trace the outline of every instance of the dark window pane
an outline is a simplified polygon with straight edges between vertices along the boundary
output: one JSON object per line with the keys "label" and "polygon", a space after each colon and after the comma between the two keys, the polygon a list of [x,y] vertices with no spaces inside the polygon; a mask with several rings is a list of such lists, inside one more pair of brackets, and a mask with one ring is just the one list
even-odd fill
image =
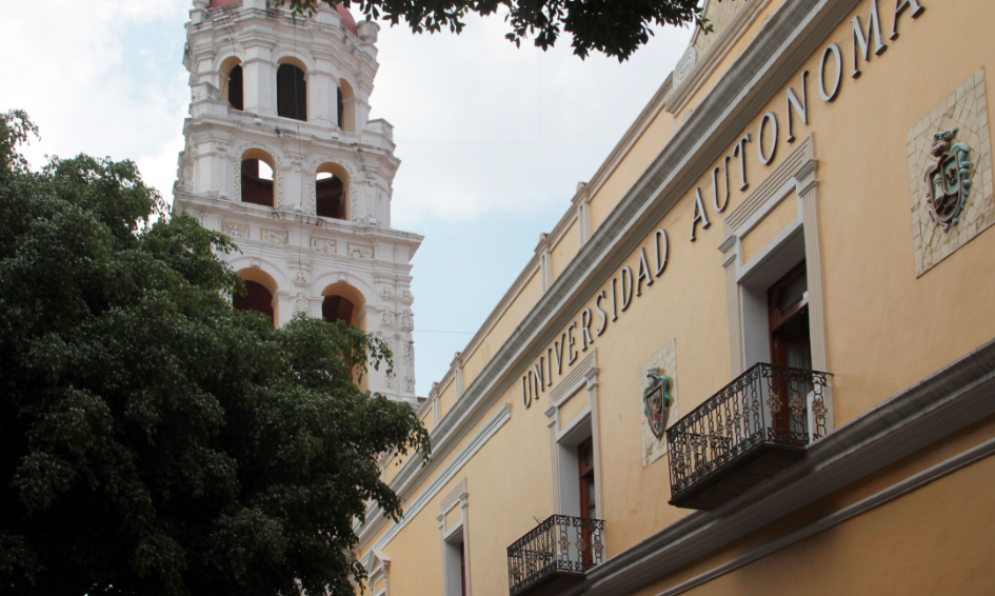
{"label": "dark window pane", "polygon": [[337,177],[332,177],[320,180],[316,180],[316,213],[320,216],[341,219],[345,219],[346,215],[345,211],[344,188],[343,182]]}
{"label": "dark window pane", "polygon": [[277,72],[277,107],[279,116],[301,120],[307,120],[306,88],[304,72],[293,64],[281,64]]}
{"label": "dark window pane", "polygon": [[230,104],[232,108],[239,110],[244,110],[243,97],[243,79],[241,65],[237,65],[230,70],[228,82],[229,87],[228,94]]}

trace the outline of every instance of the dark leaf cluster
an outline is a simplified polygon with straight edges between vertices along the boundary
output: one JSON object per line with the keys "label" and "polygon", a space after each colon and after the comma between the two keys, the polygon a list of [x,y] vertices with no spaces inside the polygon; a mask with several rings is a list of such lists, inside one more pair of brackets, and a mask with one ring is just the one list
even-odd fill
{"label": "dark leaf cluster", "polygon": [[381,480],[375,457],[391,450],[428,449],[427,434],[409,407],[357,389],[358,370],[391,364],[387,347],[353,327],[300,318],[277,330],[260,315],[235,311],[229,299],[242,283],[217,255],[236,248],[226,236],[204,229],[190,216],[169,217],[158,194],[143,183],[133,162],[90,158],[54,159],[40,172],[31,172],[16,147],[37,131],[22,112],[0,114],[0,594],[81,596],[85,594],[194,595],[354,594],[352,580],[364,574],[351,552],[357,541],[352,524],[372,501],[393,517],[401,514],[398,499]]}
{"label": "dark leaf cluster", "polygon": [[459,34],[465,25],[463,19],[471,12],[486,16],[501,11],[512,29],[504,36],[519,47],[523,39],[533,38],[535,46],[545,50],[553,46],[562,33],[570,34],[575,55],[585,58],[594,50],[624,62],[653,35],[651,27],[665,25],[680,26],[689,24],[709,29],[707,22],[701,15],[700,0],[277,0],[278,4],[288,4],[298,13],[312,13],[320,2],[335,6],[342,4],[347,7],[356,4],[367,19],[383,19],[396,26],[403,20],[415,33],[449,31]]}

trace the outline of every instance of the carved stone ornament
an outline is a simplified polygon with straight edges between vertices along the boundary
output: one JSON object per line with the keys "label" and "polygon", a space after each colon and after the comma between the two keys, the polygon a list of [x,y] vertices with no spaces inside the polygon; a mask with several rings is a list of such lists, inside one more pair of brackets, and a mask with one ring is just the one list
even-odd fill
{"label": "carved stone ornament", "polygon": [[372,246],[363,245],[349,244],[349,255],[353,258],[361,258],[372,259],[374,256],[374,250]]}
{"label": "carved stone ornament", "polygon": [[307,272],[303,270],[298,269],[294,271],[293,284],[298,287],[306,287],[309,282],[309,277]]}
{"label": "carved stone ornament", "polygon": [[402,329],[408,331],[413,329],[413,313],[408,310],[404,310],[401,316],[401,321],[400,325]]}
{"label": "carved stone ornament", "polygon": [[349,278],[348,274],[344,272],[340,272],[337,276],[337,282],[346,283],[348,283],[349,279]]}
{"label": "carved stone ornament", "polygon": [[405,388],[407,392],[412,393],[415,391],[415,379],[406,376],[405,381]]}
{"label": "carved stone ornament", "polygon": [[250,259],[250,267],[258,269],[261,268],[262,262],[258,259],[252,258],[254,259]]}
{"label": "carved stone ornament", "polygon": [[247,224],[243,224],[228,222],[222,222],[221,231],[224,234],[234,239],[249,239],[249,227]]}
{"label": "carved stone ornament", "polygon": [[302,313],[307,311],[308,306],[308,302],[303,291],[296,294],[295,306],[294,307],[295,313]]}
{"label": "carved stone ornament", "polygon": [[673,83],[675,87],[680,85],[692,71],[697,61],[697,50],[692,46],[687,49],[685,53],[679,61],[674,71],[674,79]]}
{"label": "carved stone ornament", "polygon": [[399,299],[402,303],[407,304],[412,304],[414,299],[413,296],[409,290],[405,289],[400,291]]}
{"label": "carved stone ornament", "polygon": [[394,314],[388,311],[386,311],[381,314],[381,322],[384,327],[392,327],[394,324],[395,318]]}
{"label": "carved stone ornament", "polygon": [[282,231],[265,229],[261,229],[261,239],[263,242],[282,245],[287,244],[288,237],[288,233]]}
{"label": "carved stone ornament", "polygon": [[311,238],[311,247],[313,251],[329,254],[336,254],[336,245],[335,240],[322,238]]}
{"label": "carved stone ornament", "polygon": [[969,159],[970,149],[964,142],[952,143],[960,130],[956,128],[936,133],[930,151],[931,156],[937,160],[926,172],[923,178],[927,181],[926,202],[931,218],[946,231],[959,223],[959,217],[964,208],[972,185],[971,176],[972,165]]}
{"label": "carved stone ornament", "polygon": [[657,439],[662,439],[666,430],[666,425],[670,415],[670,411],[673,401],[671,393],[672,380],[668,376],[662,375],[658,376],[650,374],[650,384],[644,391],[642,398],[644,409],[644,414],[647,418],[650,428]]}
{"label": "carved stone ornament", "polygon": [[392,300],[394,297],[393,287],[386,285],[380,286],[380,293],[381,297],[387,300]]}

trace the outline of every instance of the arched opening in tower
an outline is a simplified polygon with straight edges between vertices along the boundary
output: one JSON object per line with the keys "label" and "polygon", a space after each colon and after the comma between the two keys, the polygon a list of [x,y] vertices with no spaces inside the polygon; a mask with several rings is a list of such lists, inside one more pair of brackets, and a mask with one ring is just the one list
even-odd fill
{"label": "arched opening in tower", "polygon": [[337,88],[337,125],[341,128],[343,127],[344,111],[344,100],[341,87]]}
{"label": "arched opening in tower", "polygon": [[319,216],[338,219],[346,219],[345,198],[345,186],[342,180],[330,172],[318,172],[316,180],[316,214]]}
{"label": "arched opening in tower", "polygon": [[231,108],[239,110],[244,110],[243,77],[243,73],[240,59],[236,56],[230,56],[222,62],[219,73],[220,97],[222,101],[228,102]]}
{"label": "arched opening in tower", "polygon": [[242,159],[241,170],[241,186],[242,202],[268,206],[275,206],[274,197],[274,175],[272,167],[263,160],[255,158]]}
{"label": "arched opening in tower", "polygon": [[233,109],[240,110],[244,110],[243,91],[243,82],[242,69],[240,65],[235,65],[231,70],[228,76],[228,98],[229,104]]}
{"label": "arched opening in tower", "polygon": [[304,71],[296,65],[288,63],[282,63],[277,69],[277,107],[279,116],[305,121],[307,120],[307,97],[305,77]]}
{"label": "arched opening in tower", "polygon": [[353,323],[353,317],[355,309],[355,305],[345,297],[337,295],[330,295],[325,297],[322,306],[322,315],[323,319],[329,322],[333,322],[341,321],[348,325]]}
{"label": "arched opening in tower", "polygon": [[340,79],[338,84],[337,97],[338,125],[343,131],[350,132],[356,132],[356,112],[355,93],[352,86],[344,79]]}
{"label": "arched opening in tower", "polygon": [[245,295],[233,295],[233,306],[236,310],[245,311],[253,311],[261,313],[269,319],[272,324],[274,320],[274,315],[272,303],[273,299],[272,293],[263,285],[254,281],[249,280],[245,280],[246,289],[247,291]]}

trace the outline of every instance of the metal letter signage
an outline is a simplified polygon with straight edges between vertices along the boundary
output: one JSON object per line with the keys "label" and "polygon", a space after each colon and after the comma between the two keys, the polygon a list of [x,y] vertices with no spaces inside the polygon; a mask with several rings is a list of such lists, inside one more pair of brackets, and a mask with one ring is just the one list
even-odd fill
{"label": "metal letter signage", "polygon": [[671,391],[672,382],[670,378],[664,375],[658,376],[654,374],[649,374],[650,384],[645,390],[642,398],[644,406],[644,414],[647,418],[652,432],[657,439],[663,438],[673,401]]}
{"label": "metal letter signage", "polygon": [[953,225],[958,225],[958,218],[964,207],[972,184],[970,177],[972,164],[969,160],[970,149],[966,144],[961,142],[951,145],[952,141],[957,135],[958,129],[936,132],[930,152],[937,161],[926,172],[924,177],[927,183],[926,198],[929,213],[933,220],[946,231]]}

